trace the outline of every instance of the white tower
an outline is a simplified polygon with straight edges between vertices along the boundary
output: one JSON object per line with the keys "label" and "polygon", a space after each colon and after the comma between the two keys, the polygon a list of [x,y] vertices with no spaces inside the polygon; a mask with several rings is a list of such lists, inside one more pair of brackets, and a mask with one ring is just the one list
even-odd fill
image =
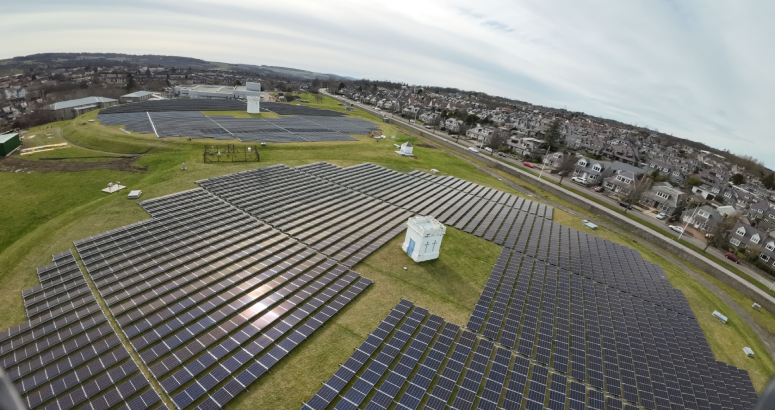
{"label": "white tower", "polygon": [[247,112],[252,114],[256,114],[260,113],[260,98],[262,98],[258,95],[248,95],[247,98],[248,102],[247,107]]}
{"label": "white tower", "polygon": [[435,259],[439,257],[439,252],[442,240],[446,230],[445,226],[430,216],[418,216],[410,218],[407,222],[408,226],[405,239],[402,248],[415,262],[420,262]]}

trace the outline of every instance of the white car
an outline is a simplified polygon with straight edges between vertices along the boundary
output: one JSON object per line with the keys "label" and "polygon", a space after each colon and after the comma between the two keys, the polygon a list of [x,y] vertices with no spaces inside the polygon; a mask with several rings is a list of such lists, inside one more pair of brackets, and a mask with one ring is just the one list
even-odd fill
{"label": "white car", "polygon": [[670,225],[669,228],[670,229],[678,233],[683,233],[685,229],[679,226],[674,225]]}
{"label": "white car", "polygon": [[587,181],[586,178],[580,177],[572,177],[572,181],[581,184],[586,184]]}
{"label": "white car", "polygon": [[484,150],[491,153],[493,152],[492,148],[488,147],[485,147]]}
{"label": "white car", "polygon": [[468,147],[468,150],[475,153],[479,153],[479,150],[473,147]]}
{"label": "white car", "polygon": [[599,227],[595,224],[587,220],[582,220],[585,226],[589,227],[589,228],[594,230],[598,228]]}
{"label": "white car", "polygon": [[668,215],[660,211],[660,213],[656,215],[656,218],[660,220],[662,220],[666,218],[667,216]]}

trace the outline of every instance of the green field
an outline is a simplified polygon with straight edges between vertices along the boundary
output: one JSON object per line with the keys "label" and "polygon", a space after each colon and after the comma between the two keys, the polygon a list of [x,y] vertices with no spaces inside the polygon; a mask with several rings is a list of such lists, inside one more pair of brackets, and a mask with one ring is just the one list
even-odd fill
{"label": "green field", "polygon": [[[396,156],[393,144],[409,140],[409,136],[374,116],[358,110],[347,115],[380,123],[384,134],[395,139],[375,140],[362,135],[352,142],[270,144],[260,149],[261,163],[203,164],[202,155],[205,146],[231,144],[252,146],[256,143],[178,138],[159,139],[152,135],[126,134],[116,126],[101,126],[94,111],[73,120],[50,124],[30,130],[36,137],[25,142],[25,147],[61,142],[70,143],[71,147],[34,155],[24,160],[43,162],[44,157],[72,157],[71,162],[113,161],[111,158],[79,159],[88,156],[141,155],[133,164],[144,171],[127,172],[116,169],[89,171],[41,173],[9,172],[0,176],[0,209],[5,210],[0,218],[0,288],[0,331],[26,320],[20,292],[37,284],[35,268],[49,263],[52,254],[73,248],[73,241],[148,218],[135,201],[126,199],[125,191],[110,196],[99,191],[108,183],[119,181],[130,189],[143,189],[142,200],[194,188],[196,180],[279,163],[294,166],[321,161],[346,166],[369,162],[403,172],[436,168],[443,173],[519,195],[505,183],[478,169],[475,164],[448,153],[430,141],[414,139],[416,158]],[[454,323],[465,324],[500,250],[498,246],[450,228],[439,260],[416,265],[400,251],[400,239],[394,240],[356,266],[356,270],[376,283],[300,348],[231,404],[229,408],[297,408],[318,389],[321,381],[327,378],[403,296]],[[601,228],[594,234],[638,250],[644,258],[663,267],[673,285],[684,292],[717,358],[749,371],[757,391],[761,390],[769,377],[775,373],[775,365],[753,332],[713,294],[663,256],[614,232]],[[768,312],[755,312],[756,321],[772,335],[775,330],[775,318]],[[554,215],[557,222],[586,231],[577,218],[558,210]],[[328,98],[318,105],[311,95],[303,95],[309,106],[344,111],[335,100]],[[709,316],[711,310],[722,310],[731,320],[726,326]],[[743,306],[750,305],[750,299],[725,286],[725,291]],[[577,210],[560,199],[530,186],[538,194]],[[740,349],[748,345],[757,353],[754,358],[745,357]],[[498,172],[499,177],[523,185],[527,183]],[[247,115],[240,113],[211,113],[207,115]],[[187,170],[180,170],[182,161],[186,162]]]}

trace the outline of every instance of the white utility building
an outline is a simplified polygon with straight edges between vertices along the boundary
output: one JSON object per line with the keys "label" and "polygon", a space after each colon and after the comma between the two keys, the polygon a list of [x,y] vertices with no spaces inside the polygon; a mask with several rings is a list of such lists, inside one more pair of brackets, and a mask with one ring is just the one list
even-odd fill
{"label": "white utility building", "polygon": [[402,248],[415,262],[421,262],[438,258],[441,244],[444,235],[446,231],[446,226],[429,216],[417,216],[410,218],[407,222],[408,226],[405,239]]}
{"label": "white utility building", "polygon": [[[410,142],[406,142],[401,145],[400,146],[399,151],[394,151],[400,155],[405,156],[414,156],[413,153],[413,146]],[[396,145],[398,144],[393,144]]]}

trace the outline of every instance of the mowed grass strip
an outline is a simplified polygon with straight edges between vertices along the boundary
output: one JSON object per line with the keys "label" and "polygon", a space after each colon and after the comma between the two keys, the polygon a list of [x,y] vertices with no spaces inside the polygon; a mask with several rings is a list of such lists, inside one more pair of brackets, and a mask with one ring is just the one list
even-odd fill
{"label": "mowed grass strip", "polygon": [[402,251],[403,233],[390,241],[379,250],[357,265],[352,269],[375,282],[369,288],[322,328],[274,367],[270,373],[261,378],[248,390],[227,405],[227,409],[299,409],[302,402],[312,397],[321,387],[321,382],[326,381],[363,341],[367,336],[403,297],[452,323],[465,325],[502,249],[497,245],[453,228],[447,228],[438,259],[417,264]]}

